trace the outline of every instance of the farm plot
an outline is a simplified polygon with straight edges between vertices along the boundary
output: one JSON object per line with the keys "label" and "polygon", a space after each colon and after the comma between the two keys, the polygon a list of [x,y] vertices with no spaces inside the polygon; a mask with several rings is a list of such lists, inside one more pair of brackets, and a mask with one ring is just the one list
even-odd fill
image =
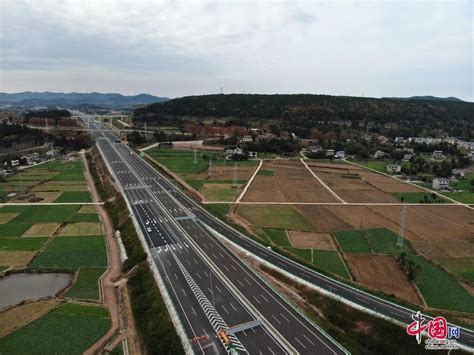
{"label": "farm plot", "polygon": [[[354,228],[351,224],[347,222],[341,217],[337,211],[333,211],[332,207],[337,207],[335,206],[326,206],[304,205],[298,205],[294,208],[303,215],[314,227],[316,231],[321,232],[325,232],[342,231],[349,230]],[[353,207],[351,206],[342,206],[345,207]]]}
{"label": "farm plot", "polygon": [[307,249],[330,250],[336,250],[336,246],[331,235],[327,233],[307,232],[290,230],[289,229],[288,233],[291,244],[294,248]]}
{"label": "farm plot", "polygon": [[82,236],[97,235],[102,234],[101,224],[96,222],[80,222],[76,223],[67,223],[64,227],[59,233],[60,236]]}
{"label": "farm plot", "polygon": [[[257,161],[227,161],[220,153],[212,152],[198,152],[194,161],[194,152],[186,150],[165,148],[160,148],[154,150],[149,153],[153,158],[181,177],[192,187],[202,193],[209,201],[233,201],[240,192],[243,186],[252,175],[258,163]],[[211,159],[211,164],[209,169],[209,162]]]}
{"label": "farm plot", "polygon": [[78,236],[76,237],[57,237],[34,259],[30,265],[31,268],[99,268],[107,266],[107,256],[105,250],[105,243],[102,236],[88,236],[82,237]]}
{"label": "farm plot", "polygon": [[388,294],[392,294],[400,298],[408,301],[414,304],[420,304],[420,300],[413,286],[408,280],[404,272],[396,261],[394,257],[386,255],[374,255],[346,253],[344,256],[354,277],[356,282],[374,289],[381,290]]}
{"label": "farm plot", "polygon": [[107,309],[97,307],[66,303],[53,311],[6,336],[0,339],[0,353],[9,354],[24,354],[31,353],[33,348],[35,353],[44,354],[78,354],[82,353],[86,350],[105,333],[107,332],[110,326],[110,321]]}
{"label": "farm plot", "polygon": [[49,237],[53,236],[56,231],[60,228],[61,224],[62,223],[42,223],[40,224],[34,224],[24,233],[23,233],[22,237]]}
{"label": "farm plot", "polygon": [[98,280],[105,271],[105,268],[98,268],[96,269],[93,268],[89,269],[79,269],[77,279],[74,285],[66,292],[66,296],[75,298],[84,299],[99,299],[99,287]]}
{"label": "farm plot", "polygon": [[352,165],[332,165],[310,162],[308,165],[334,192],[347,202],[368,202],[372,203],[381,202],[395,202],[399,201],[390,193],[405,192],[422,192],[418,188],[389,177],[374,173]]}
{"label": "farm plot", "polygon": [[91,202],[91,197],[89,192],[87,191],[65,191],[61,193],[61,195],[53,202],[62,202],[60,203],[69,202]]}
{"label": "farm plot", "polygon": [[258,174],[253,181],[243,199],[243,201],[252,202],[338,202],[307,170],[300,161],[278,160],[274,161],[265,161],[262,167],[263,171],[271,171],[273,174]]}
{"label": "farm plot", "polygon": [[282,229],[288,229],[308,231],[316,231],[316,228],[302,215],[291,205],[240,205],[237,209],[237,213],[252,224],[257,226],[264,227]]}

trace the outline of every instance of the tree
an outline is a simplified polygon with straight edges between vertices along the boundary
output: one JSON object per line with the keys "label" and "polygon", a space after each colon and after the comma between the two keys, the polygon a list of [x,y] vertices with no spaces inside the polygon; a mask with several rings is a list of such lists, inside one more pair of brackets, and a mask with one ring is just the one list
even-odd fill
{"label": "tree", "polygon": [[433,192],[431,195],[431,197],[434,203],[434,201],[435,201],[437,197],[436,193]]}

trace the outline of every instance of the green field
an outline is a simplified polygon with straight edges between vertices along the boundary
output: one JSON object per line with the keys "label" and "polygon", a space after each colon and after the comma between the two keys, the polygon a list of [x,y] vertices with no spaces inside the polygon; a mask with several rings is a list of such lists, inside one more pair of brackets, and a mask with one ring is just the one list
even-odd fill
{"label": "green field", "polygon": [[308,231],[316,231],[316,227],[314,226],[292,206],[288,205],[246,205],[239,207],[238,211],[241,216],[251,223],[257,226],[280,229],[288,229]]}
{"label": "green field", "polygon": [[212,214],[217,217],[223,220],[225,220],[227,214],[230,207],[230,205],[228,204],[214,204],[210,205],[203,205],[205,208],[207,210]]}
{"label": "green field", "polygon": [[147,152],[150,156],[174,172],[180,174],[195,174],[208,169],[209,161],[209,157],[211,160],[213,165],[229,165],[234,166],[235,163],[237,166],[248,165],[255,165],[259,162],[254,160],[242,161],[226,161],[221,153],[213,152],[207,152],[197,151],[197,156],[196,163],[194,163],[194,151],[190,150],[182,150],[170,148],[158,148]]}
{"label": "green field", "polygon": [[66,191],[61,193],[61,194],[54,202],[62,203],[81,202],[91,202],[91,197],[89,191]]}
{"label": "green field", "polygon": [[274,172],[272,170],[264,169],[260,169],[257,174],[259,176],[274,176]]}
{"label": "green field", "polygon": [[266,235],[270,240],[271,242],[280,247],[287,247],[291,248],[292,247],[288,238],[286,231],[282,229],[263,228],[263,230]]}
{"label": "green field", "polygon": [[391,195],[398,199],[400,201],[401,201],[403,196],[403,198],[405,203],[425,203],[425,195],[427,200],[426,204],[427,203],[429,204],[436,203],[450,203],[450,201],[445,199],[439,195],[436,195],[436,199],[434,201],[431,196],[433,194],[429,192],[405,192],[403,193],[391,193]]}
{"label": "green field", "polygon": [[469,258],[465,258],[447,259],[439,258],[441,259],[435,259],[435,261],[449,270],[474,283],[474,257]]}
{"label": "green field", "polygon": [[397,247],[397,243],[398,235],[390,230],[386,228],[375,228],[371,229],[361,230],[369,244],[374,252],[374,253],[391,255],[396,257],[403,252],[408,254],[412,253],[410,242],[406,239],[403,240],[403,247]]}
{"label": "green field", "polygon": [[[205,184],[232,184],[235,182],[232,180],[211,180],[213,179],[206,180],[200,179],[202,180],[186,180],[187,183],[192,187],[197,190],[198,190]],[[236,180],[237,185],[238,184],[244,184],[248,181],[246,180]]]}
{"label": "green field", "polygon": [[386,167],[388,164],[388,163],[381,161],[371,161],[367,162],[357,162],[357,163],[370,169],[385,173],[386,171]]}
{"label": "green field", "polygon": [[10,222],[6,224],[0,224],[0,239],[2,239],[2,237],[19,237],[31,227],[31,224],[12,224],[10,220]]}
{"label": "green field", "polygon": [[73,215],[69,222],[98,222],[100,221],[99,217],[97,213],[78,213],[74,215]]}
{"label": "green field", "polygon": [[5,238],[0,238],[0,250],[17,251],[35,251],[40,249],[49,238],[45,237],[38,237],[20,238],[16,237],[12,238],[8,237],[3,237]]}
{"label": "green field", "polygon": [[78,277],[74,285],[66,292],[66,296],[68,297],[84,299],[92,299],[96,300],[99,299],[99,289],[98,280],[103,273],[105,272],[106,268],[99,268],[95,269],[80,269],[78,273]]}
{"label": "green field", "polygon": [[[470,312],[474,312],[474,298],[459,283],[455,278],[442,269],[431,263],[422,256],[415,255],[408,240],[405,239],[401,248],[396,246],[398,237],[397,234],[385,228],[376,228],[372,229],[346,232],[338,232],[334,234],[344,252],[365,253],[370,253],[373,249],[373,253],[390,255],[397,257],[404,251],[407,259],[412,260],[415,264],[419,265],[419,270],[415,277],[415,282],[427,303],[431,307],[459,311]],[[457,262],[451,259],[447,260],[439,259],[440,265],[441,264],[471,281],[474,275],[473,262],[473,258],[468,258],[462,262]]]}
{"label": "green field", "polygon": [[306,249],[284,248],[298,257],[303,259],[310,263],[319,268],[340,276],[349,279],[350,277],[337,251],[333,251],[313,250],[313,262],[311,262],[311,250]]}
{"label": "green field", "polygon": [[407,259],[411,260],[421,267],[421,272],[415,278],[416,285],[420,290],[425,300],[430,307],[465,312],[474,313],[474,297],[451,276],[440,268],[432,264],[421,256],[407,255]]}
{"label": "green field", "polygon": [[366,239],[364,235],[361,231],[355,230],[353,231],[347,231],[335,232],[334,235],[339,244],[343,252],[360,253],[372,253],[372,250]]}
{"label": "green field", "polygon": [[104,239],[102,236],[79,236],[75,237],[57,237],[48,245],[46,249],[33,259],[30,265],[31,268],[99,268],[107,266],[107,258]]}
{"label": "green field", "polygon": [[0,354],[81,354],[102,336],[107,332],[110,327],[110,322],[108,311],[104,308],[66,303],[53,311],[17,330],[11,334],[0,339]]}
{"label": "green field", "polygon": [[63,205],[59,206],[11,206],[14,207],[21,207],[21,211],[19,215],[7,223],[7,225],[12,224],[22,224],[45,223],[50,223],[56,222],[58,223],[67,221],[79,210],[80,206],[70,205]]}

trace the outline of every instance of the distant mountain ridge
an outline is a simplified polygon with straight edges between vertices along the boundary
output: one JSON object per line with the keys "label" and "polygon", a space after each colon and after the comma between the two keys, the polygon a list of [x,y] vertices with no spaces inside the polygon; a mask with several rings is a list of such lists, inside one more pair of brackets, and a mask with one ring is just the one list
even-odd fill
{"label": "distant mountain ridge", "polygon": [[147,94],[140,94],[132,96],[127,96],[116,93],[100,93],[96,92],[88,93],[78,93],[74,92],[70,93],[50,92],[22,92],[18,93],[0,93],[0,104],[10,104],[25,107],[38,106],[62,106],[66,107],[81,106],[100,106],[125,107],[147,105],[153,103],[168,101],[170,98],[154,96]]}
{"label": "distant mountain ridge", "polygon": [[430,101],[447,101],[464,102],[466,102],[456,97],[446,97],[446,98],[427,95],[423,96],[419,96],[405,97],[383,97],[383,99],[390,99],[409,100]]}

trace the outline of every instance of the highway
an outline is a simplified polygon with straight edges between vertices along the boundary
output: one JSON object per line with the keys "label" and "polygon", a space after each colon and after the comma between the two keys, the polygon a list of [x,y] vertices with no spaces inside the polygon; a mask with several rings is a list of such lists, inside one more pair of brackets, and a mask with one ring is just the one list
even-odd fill
{"label": "highway", "polygon": [[[125,155],[125,159],[134,166],[140,179],[147,179],[154,195],[165,201],[162,206],[167,213],[177,217],[181,215],[194,215],[195,219],[178,221],[180,225],[187,229],[192,240],[199,243],[201,249],[205,250],[207,245],[211,245],[215,255],[214,262],[222,266],[221,270],[232,278],[237,276],[236,270],[227,271],[218,259],[219,255],[214,251],[223,247],[214,233],[205,233],[207,240],[198,241],[200,233],[209,229],[213,231],[257,257],[281,269],[290,274],[338,297],[347,302],[398,322],[405,325],[411,323],[414,310],[398,305],[345,284],[305,267],[274,252],[259,244],[210,214],[204,208],[184,194],[164,176],[134,153],[126,145],[116,144]],[[457,342],[474,349],[474,332],[470,329],[461,328],[461,338]],[[222,262],[229,256],[221,251],[225,257]],[[236,279],[235,285],[242,287]],[[198,233],[199,224],[203,229]],[[191,221],[193,222],[192,226],[186,226]],[[276,320],[272,324],[279,324]],[[248,296],[253,300],[253,295]],[[270,319],[274,318],[270,314]]]}
{"label": "highway", "polygon": [[[202,223],[186,201],[187,206],[180,202],[178,191],[168,181],[125,145],[115,142],[116,138],[113,133],[100,131],[100,123],[93,122],[94,136],[104,159],[132,209],[156,266],[163,278],[194,352],[209,354],[227,353],[230,349],[215,335],[219,329],[235,329],[235,333],[230,335],[232,347],[241,353],[262,354],[300,353],[305,354],[344,354],[345,350],[281,297],[263,280],[243,263],[213,234]],[[242,324],[249,325],[247,329],[237,331],[235,327]]]}

